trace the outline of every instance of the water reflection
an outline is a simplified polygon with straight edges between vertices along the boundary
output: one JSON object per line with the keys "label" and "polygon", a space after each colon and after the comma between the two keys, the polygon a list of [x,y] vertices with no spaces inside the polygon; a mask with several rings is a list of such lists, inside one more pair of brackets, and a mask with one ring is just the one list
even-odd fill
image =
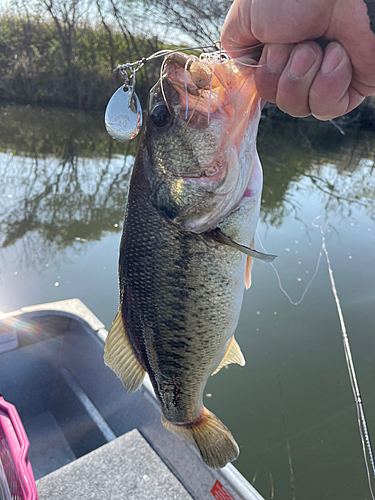
{"label": "water reflection", "polygon": [[[107,232],[118,232],[122,221],[130,173],[136,146],[136,142],[120,143],[112,140],[104,130],[102,115],[68,111],[15,106],[7,106],[0,111],[0,229],[2,248],[10,247],[21,239],[23,245],[15,247],[21,267],[32,266],[39,268],[47,261],[52,262],[64,248],[71,247],[78,253],[83,242],[100,240]],[[279,227],[285,218],[291,216],[303,223],[307,231],[311,230],[311,222],[300,219],[301,205],[297,200],[296,193],[310,192],[312,188],[321,193],[322,214],[326,217],[332,212],[344,218],[351,216],[353,206],[363,207],[370,218],[374,220],[374,195],[375,191],[374,162],[374,135],[368,132],[357,133],[350,131],[344,136],[335,128],[325,123],[298,121],[286,124],[265,119],[261,123],[258,145],[264,171],[264,187],[261,220],[268,225]]]}
{"label": "water reflection", "polygon": [[324,214],[327,219],[330,212],[339,213],[344,217],[350,217],[352,205],[365,207],[367,215],[374,220],[374,194],[375,182],[374,171],[375,133],[348,130],[344,136],[329,123],[312,122],[300,120],[286,124],[278,122],[273,123],[266,120],[261,124],[258,145],[264,172],[264,187],[261,220],[275,226],[280,226],[286,216],[293,216],[298,220],[301,207],[297,204],[293,194],[295,189],[306,192],[314,188],[319,190],[323,196]]}
{"label": "water reflection", "polygon": [[0,185],[0,231],[3,236],[2,247],[10,246],[30,232],[37,231],[42,243],[55,242],[57,251],[80,240],[99,240],[105,231],[113,230],[114,224],[122,218],[131,167],[133,162],[133,156],[113,156],[102,160],[73,157],[70,161],[51,158],[24,158],[2,153],[0,159],[0,174],[3,180]]}
{"label": "water reflection", "polygon": [[[32,233],[37,233],[40,244],[49,247],[53,244],[56,250],[87,240],[99,240],[105,232],[119,230],[115,225],[122,220],[132,157],[135,153],[135,142],[123,144],[111,140],[104,130],[101,114],[88,114],[57,110],[46,111],[38,108],[9,106],[0,110],[0,148],[3,152],[0,158],[0,230],[2,237],[1,246],[7,247]],[[299,218],[300,207],[295,198],[295,191],[309,191],[312,187],[320,191],[326,218],[331,211],[344,217],[350,217],[353,205],[364,207],[368,216],[374,219],[374,135],[368,132],[355,133],[350,131],[344,136],[329,124],[300,121],[286,124],[265,119],[261,123],[259,138],[259,149],[264,171],[264,190],[261,216],[263,221],[274,226],[280,226],[287,215]]]}
{"label": "water reflection", "polygon": [[0,107],[0,151],[8,151],[16,155],[25,155],[29,157],[43,157],[52,156],[72,163],[76,157],[106,157],[116,154],[123,154],[130,149],[129,154],[134,154],[136,145],[133,141],[127,144],[113,141],[104,130],[103,113],[97,112],[91,113],[60,109],[46,109],[28,106],[7,106]]}
{"label": "water reflection", "polygon": [[38,266],[69,245],[79,250],[80,243],[90,240],[100,240],[106,231],[119,231],[118,224],[122,219],[135,146],[131,143],[123,144],[114,143],[103,130],[101,117],[67,112],[47,112],[30,108],[11,107],[2,112],[0,127],[1,146],[0,161],[0,221],[1,247],[5,248],[15,244],[19,240],[23,241],[22,248],[18,250],[22,262],[28,266]]}

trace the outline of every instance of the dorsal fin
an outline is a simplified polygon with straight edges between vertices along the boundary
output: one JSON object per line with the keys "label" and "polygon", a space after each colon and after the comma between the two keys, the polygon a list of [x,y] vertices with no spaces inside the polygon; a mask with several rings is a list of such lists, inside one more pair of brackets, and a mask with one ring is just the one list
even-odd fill
{"label": "dorsal fin", "polygon": [[226,352],[217,369],[213,372],[211,376],[212,376],[219,372],[221,368],[225,366],[230,364],[235,363],[239,364],[240,366],[244,366],[246,362],[239,346],[233,335],[229,342]]}
{"label": "dorsal fin", "polygon": [[142,368],[133,351],[130,343],[125,331],[120,311],[119,311],[116,316],[110,329],[106,341],[104,351],[104,361],[107,366],[113,370],[123,383],[126,389],[129,393],[137,391],[142,384],[146,371]]}

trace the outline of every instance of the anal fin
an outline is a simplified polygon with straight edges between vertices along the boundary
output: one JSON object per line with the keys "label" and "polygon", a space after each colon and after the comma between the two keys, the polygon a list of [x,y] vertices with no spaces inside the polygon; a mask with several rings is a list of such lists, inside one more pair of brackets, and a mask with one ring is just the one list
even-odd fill
{"label": "anal fin", "polygon": [[226,352],[217,369],[213,372],[211,376],[215,375],[217,373],[225,366],[234,363],[241,365],[239,366],[244,366],[246,362],[239,346],[233,335],[229,342]]}
{"label": "anal fin", "polygon": [[118,312],[109,331],[106,341],[104,351],[104,361],[107,366],[113,370],[123,383],[126,389],[129,393],[137,391],[142,383],[146,372],[142,367],[136,357],[126,334],[120,312]]}

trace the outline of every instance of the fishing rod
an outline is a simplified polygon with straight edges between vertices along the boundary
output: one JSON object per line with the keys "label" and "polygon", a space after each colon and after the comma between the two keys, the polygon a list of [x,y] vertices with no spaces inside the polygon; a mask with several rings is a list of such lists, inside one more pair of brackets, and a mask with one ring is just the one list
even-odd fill
{"label": "fishing rod", "polygon": [[336,287],[332,269],[325,241],[323,230],[321,225],[312,224],[316,227],[319,227],[322,238],[322,246],[326,257],[331,285],[339,317],[346,360],[352,389],[357,409],[357,415],[360,434],[363,450],[368,479],[369,488],[373,500],[375,500],[371,485],[370,474],[366,453],[366,447],[370,461],[374,480],[375,478],[375,464],[373,451],[364,410],[353,360],[348,336],[340,303]]}

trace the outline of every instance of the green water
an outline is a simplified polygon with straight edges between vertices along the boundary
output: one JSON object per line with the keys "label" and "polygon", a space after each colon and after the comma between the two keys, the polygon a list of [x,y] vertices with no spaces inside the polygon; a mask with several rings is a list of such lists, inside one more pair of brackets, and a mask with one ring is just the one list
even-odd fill
{"label": "green water", "polygon": [[[346,367],[337,310],[332,293],[324,255],[315,278],[299,306],[292,305],[280,290],[274,271],[270,266],[256,262],[253,271],[253,286],[246,293],[236,336],[247,361],[246,367],[231,366],[211,379],[206,388],[206,405],[220,417],[232,431],[241,448],[241,455],[235,465],[266,499],[287,500],[370,500],[355,407]],[[26,305],[78,297],[109,327],[118,307],[117,260],[128,180],[136,144],[114,143],[103,129],[102,116],[66,111],[7,106],[0,108],[0,311],[10,311]],[[265,119],[260,123],[259,150],[264,170],[264,187],[259,236],[267,251],[279,256],[275,263],[284,288],[294,301],[298,301],[315,271],[321,246],[321,234],[311,223],[319,216],[322,225],[351,344],[370,432],[375,437],[375,334],[375,268],[374,264],[375,208],[375,133],[349,129],[344,137],[330,124],[300,120],[288,124]]]}

